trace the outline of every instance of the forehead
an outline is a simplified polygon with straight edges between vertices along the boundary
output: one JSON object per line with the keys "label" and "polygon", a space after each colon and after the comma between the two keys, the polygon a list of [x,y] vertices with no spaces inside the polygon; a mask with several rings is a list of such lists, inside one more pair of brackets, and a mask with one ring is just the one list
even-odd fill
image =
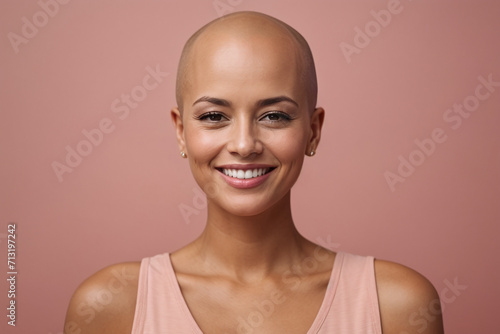
{"label": "forehead", "polygon": [[251,31],[245,30],[237,32],[218,29],[201,35],[192,48],[186,74],[188,83],[185,97],[189,100],[196,99],[198,94],[206,94],[214,92],[227,94],[244,89],[246,93],[252,92],[257,95],[264,94],[267,90],[270,94],[285,93],[299,95],[303,68],[303,60],[296,41],[288,34],[282,31]]}

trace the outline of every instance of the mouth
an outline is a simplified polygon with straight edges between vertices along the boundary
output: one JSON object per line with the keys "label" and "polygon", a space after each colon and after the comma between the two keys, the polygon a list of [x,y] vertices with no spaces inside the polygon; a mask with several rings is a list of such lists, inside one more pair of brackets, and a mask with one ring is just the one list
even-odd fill
{"label": "mouth", "polygon": [[259,177],[264,175],[270,172],[276,168],[274,167],[267,167],[263,168],[243,168],[245,169],[237,168],[217,168],[218,171],[232,178],[241,179],[250,179]]}

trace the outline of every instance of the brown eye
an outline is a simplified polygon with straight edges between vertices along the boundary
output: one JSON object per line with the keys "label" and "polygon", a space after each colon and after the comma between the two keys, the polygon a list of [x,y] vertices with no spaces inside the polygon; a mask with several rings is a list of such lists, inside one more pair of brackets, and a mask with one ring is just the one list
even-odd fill
{"label": "brown eye", "polygon": [[211,114],[212,115],[208,115],[208,119],[211,121],[220,121],[222,119],[221,115],[217,115]]}
{"label": "brown eye", "polygon": [[201,115],[199,118],[199,120],[211,122],[219,122],[224,120],[225,118],[222,114],[213,112],[212,112]]}
{"label": "brown eye", "polygon": [[292,119],[291,118],[288,114],[281,112],[272,112],[265,114],[262,118],[262,120],[266,121],[277,122],[284,122],[289,121]]}

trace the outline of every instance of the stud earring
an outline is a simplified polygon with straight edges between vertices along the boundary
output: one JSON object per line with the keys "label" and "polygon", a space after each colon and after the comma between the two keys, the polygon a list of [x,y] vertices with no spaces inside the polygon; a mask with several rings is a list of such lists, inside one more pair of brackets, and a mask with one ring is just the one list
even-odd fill
{"label": "stud earring", "polygon": [[310,156],[314,156],[315,155],[315,151],[313,149],[310,153]]}
{"label": "stud earring", "polygon": [[183,151],[181,151],[180,154],[182,158],[187,158],[187,154]]}

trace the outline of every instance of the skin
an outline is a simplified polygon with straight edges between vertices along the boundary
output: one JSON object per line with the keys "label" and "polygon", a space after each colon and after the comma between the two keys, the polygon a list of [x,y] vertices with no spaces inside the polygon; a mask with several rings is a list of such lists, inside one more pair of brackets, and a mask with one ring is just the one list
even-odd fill
{"label": "skin", "polygon": [[[180,66],[178,80],[178,107],[171,111],[180,151],[185,151],[195,180],[207,194],[208,211],[206,228],[196,240],[170,255],[184,298],[203,333],[236,333],[238,315],[249,315],[255,300],[268,300],[274,292],[281,291],[283,302],[276,306],[274,313],[253,333],[307,333],[322,303],[336,254],[314,244],[299,234],[292,219],[290,204],[290,192],[300,173],[304,157],[318,148],[325,111],[315,105],[316,101],[310,63],[304,45],[283,23],[258,13],[243,12],[227,16],[203,28],[187,45]],[[140,264],[136,262],[118,264],[101,270],[82,283],[71,299],[66,319],[65,334],[78,333],[130,333],[134,315]],[[441,315],[429,314],[426,327],[411,325],[410,318],[440,299],[429,281],[413,270],[391,262],[375,260],[375,270],[383,333],[417,333],[436,334],[443,333]],[[256,164],[274,167],[266,180],[256,187],[245,189],[236,188],[227,183],[221,173],[220,168],[229,164]],[[128,283],[91,317],[82,315],[82,305],[99,299],[99,294],[110,285],[117,270],[126,273]],[[301,283],[294,290],[283,278],[285,273],[298,277]],[[304,262],[308,258],[315,258],[315,270],[305,270]]]}

